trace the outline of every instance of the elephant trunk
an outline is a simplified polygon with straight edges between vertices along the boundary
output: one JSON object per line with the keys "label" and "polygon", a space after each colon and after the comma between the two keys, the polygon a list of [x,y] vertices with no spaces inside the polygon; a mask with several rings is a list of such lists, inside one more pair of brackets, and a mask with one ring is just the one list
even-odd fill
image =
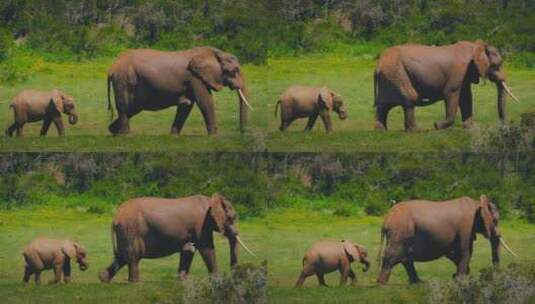
{"label": "elephant trunk", "polygon": [[497,235],[495,234],[494,233],[490,239],[491,245],[492,258],[492,262],[494,265],[498,265],[500,261],[499,252],[500,244],[500,240],[499,242],[500,237]]}
{"label": "elephant trunk", "polygon": [[497,88],[497,106],[499,119],[503,122],[505,119],[505,105],[506,99],[504,85],[505,82],[498,82],[500,83],[496,84]]}
{"label": "elephant trunk", "polygon": [[365,260],[363,260],[362,263],[364,267],[363,268],[363,272],[367,272],[369,270],[370,266],[370,265],[369,261]]}
{"label": "elephant trunk", "polygon": [[78,118],[77,114],[69,114],[68,119],[69,124],[73,125],[77,123],[78,119]]}
{"label": "elephant trunk", "polygon": [[230,264],[231,268],[235,266],[238,262],[238,246],[237,237],[233,236],[228,238],[229,242],[230,254]]}

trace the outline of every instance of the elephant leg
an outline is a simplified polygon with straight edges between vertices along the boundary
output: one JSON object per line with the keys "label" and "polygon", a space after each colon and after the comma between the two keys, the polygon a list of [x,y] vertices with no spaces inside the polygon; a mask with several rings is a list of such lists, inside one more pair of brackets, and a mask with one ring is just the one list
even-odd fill
{"label": "elephant leg", "polygon": [[306,126],[304,130],[306,132],[308,132],[312,130],[314,126],[318,116],[319,115],[315,114],[311,116],[310,116]]}
{"label": "elephant leg", "polygon": [[401,257],[397,255],[387,255],[383,257],[381,271],[377,280],[377,282],[381,285],[385,285],[388,281],[390,277],[392,269],[398,264],[401,262]]}
{"label": "elephant leg", "polygon": [[40,133],[41,136],[46,136],[49,128],[52,122],[52,120],[48,117],[44,119],[42,127]]}
{"label": "elephant leg", "polygon": [[461,92],[460,101],[460,105],[461,115],[463,123],[463,127],[466,128],[470,128],[472,125],[473,106],[472,99],[472,94],[470,85],[467,85],[462,88]]}
{"label": "elephant leg", "polygon": [[109,266],[103,271],[99,274],[99,277],[101,281],[106,283],[110,282],[119,270],[126,265],[126,263],[123,259],[115,258],[111,265]]}
{"label": "elephant leg", "polygon": [[12,137],[14,132],[17,128],[17,123],[15,122],[9,126],[6,130],[5,132],[6,136]]}
{"label": "elephant leg", "polygon": [[387,130],[387,122],[388,114],[392,107],[390,106],[378,103],[376,106],[376,122],[375,129],[378,130]]}
{"label": "elephant leg", "polygon": [[302,284],[303,286],[305,280],[309,275],[303,270],[300,274],[299,278],[298,279],[295,284],[295,287],[302,287]]}
{"label": "elephant leg", "polygon": [[[447,254],[446,253],[446,257],[455,264],[457,270],[458,272],[459,267],[460,257],[457,252],[458,251],[453,251]],[[453,279],[454,278],[457,276],[457,272],[452,275]]]}
{"label": "elephant leg", "polygon": [[55,284],[61,282],[62,276],[63,272],[62,274],[63,263],[56,263],[53,270],[54,272],[54,279],[49,283],[51,284]]}
{"label": "elephant leg", "polygon": [[356,282],[357,280],[356,275],[352,269],[349,269],[349,271],[348,275],[351,280],[351,284],[357,283]]}
{"label": "elephant leg", "polygon": [[178,135],[180,134],[187,119],[193,107],[193,102],[189,102],[191,103],[179,103],[175,117],[175,119],[171,130],[171,134],[175,134]]}
{"label": "elephant leg", "polygon": [[140,282],[139,281],[139,259],[134,259],[128,263],[128,281],[134,283]]}
{"label": "elephant leg", "polygon": [[208,248],[204,247],[206,248],[199,248],[199,251],[201,255],[209,273],[210,274],[218,273],[217,272],[217,268],[215,251],[213,247]]}
{"label": "elephant leg", "polygon": [[331,133],[333,129],[332,127],[332,123],[331,118],[329,112],[327,112],[325,113],[320,115],[324,125],[325,129],[327,133]]}
{"label": "elephant leg", "polygon": [[193,90],[194,98],[201,112],[205,122],[208,135],[213,135],[217,133],[217,129],[215,117],[213,97],[206,87],[201,81],[197,79],[192,79],[191,83]]}
{"label": "elephant leg", "polygon": [[66,259],[63,265],[63,278],[65,283],[69,283],[71,280],[71,263],[69,258],[67,261]]}
{"label": "elephant leg", "polygon": [[180,258],[180,262],[178,271],[180,280],[184,280],[187,279],[194,255],[194,253],[192,252],[186,251],[188,252],[183,251],[185,252],[181,252]]}
{"label": "elephant leg", "polygon": [[16,129],[16,136],[18,137],[22,137],[23,135],[23,128],[24,124],[18,123],[17,122]]}
{"label": "elephant leg", "polygon": [[322,273],[316,273],[316,275],[318,279],[319,285],[323,287],[327,287],[329,286],[325,283],[324,274]]}
{"label": "elephant leg", "polygon": [[411,259],[411,261],[406,261],[402,263],[408,275],[410,283],[412,284],[421,283],[421,281],[418,276],[414,265],[414,263]]}
{"label": "elephant leg", "polygon": [[407,106],[403,107],[404,113],[404,118],[405,130],[409,132],[412,132],[417,131],[417,128],[415,116],[415,108],[412,104],[411,106]]}
{"label": "elephant leg", "polygon": [[33,274],[33,272],[30,267],[29,265],[25,265],[24,275],[23,277],[23,281],[24,283],[28,283],[31,275]]}
{"label": "elephant leg", "polygon": [[467,275],[470,273],[470,269],[469,265],[471,258],[470,254],[466,256],[462,256],[459,261],[457,272],[455,275],[455,277],[462,275]]}
{"label": "elephant leg", "polygon": [[35,278],[34,276],[35,283],[36,285],[40,285],[41,283],[41,270],[36,270],[35,273]]}
{"label": "elephant leg", "polygon": [[57,130],[58,135],[60,136],[64,136],[64,125],[61,116],[56,116],[58,117],[53,118],[53,121]]}
{"label": "elephant leg", "polygon": [[281,125],[279,129],[282,132],[286,131],[291,124],[294,120],[293,117],[292,119],[282,119],[281,121]]}
{"label": "elephant leg", "polygon": [[115,121],[110,124],[108,128],[112,135],[124,135],[130,133],[129,118],[127,114],[126,111],[124,111],[118,110],[118,117]]}
{"label": "elephant leg", "polygon": [[446,119],[442,121],[434,123],[436,129],[444,129],[449,127],[453,125],[455,121],[455,118],[459,104],[459,100],[460,90],[459,90],[452,92],[447,95],[445,103],[446,109]]}
{"label": "elephant leg", "polygon": [[349,277],[349,267],[345,267],[343,265],[340,269],[340,286],[342,286],[346,285],[348,277]]}

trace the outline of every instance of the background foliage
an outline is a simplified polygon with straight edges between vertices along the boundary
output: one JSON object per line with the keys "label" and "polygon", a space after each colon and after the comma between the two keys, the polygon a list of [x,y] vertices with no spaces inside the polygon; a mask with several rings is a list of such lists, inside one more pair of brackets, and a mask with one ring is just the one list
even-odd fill
{"label": "background foliage", "polygon": [[[341,50],[349,53],[366,51],[375,54],[381,46],[410,41],[432,44],[443,44],[463,40],[484,39],[499,47],[525,65],[535,66],[535,58],[524,51],[535,51],[535,2],[527,0],[486,0],[476,1],[454,0],[303,0],[286,1],[280,0],[239,0],[235,1],[205,0],[46,0],[5,0],[0,3],[0,61],[14,55],[13,49],[28,49],[50,59],[58,60],[92,58],[100,56],[114,56],[121,50],[132,47],[151,47],[163,49],[182,49],[197,45],[212,45],[237,54],[245,62],[264,63],[269,55],[292,55],[310,52],[323,52]],[[370,41],[370,49],[363,50],[355,45]]]}
{"label": "background foliage", "polygon": [[110,153],[22,154],[0,155],[0,208],[6,209],[46,205],[79,208],[95,213],[110,213],[115,206],[132,197],[147,196],[179,197],[201,193],[208,195],[218,191],[233,201],[242,217],[261,216],[268,210],[284,208],[312,209],[340,216],[364,213],[374,215],[383,214],[395,202],[419,198],[443,200],[467,195],[476,199],[482,194],[487,194],[499,207],[503,218],[522,217],[535,223],[535,163],[529,154],[509,153],[487,154],[453,153],[343,154],[264,154],[217,153],[196,154],[132,153],[124,154]]}

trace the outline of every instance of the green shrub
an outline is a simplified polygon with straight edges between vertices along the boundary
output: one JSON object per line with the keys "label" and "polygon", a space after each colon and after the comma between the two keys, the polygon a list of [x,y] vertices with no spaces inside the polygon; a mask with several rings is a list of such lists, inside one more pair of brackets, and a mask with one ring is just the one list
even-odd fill
{"label": "green shrub", "polygon": [[469,304],[474,303],[503,303],[505,304],[528,303],[535,300],[535,268],[533,264],[526,265],[513,263],[502,269],[493,267],[482,269],[478,277],[462,277],[446,282],[432,281],[429,285],[429,302],[433,304],[438,303],[444,304],[451,303],[464,303]]}
{"label": "green shrub", "polygon": [[185,282],[185,287],[183,301],[187,303],[256,303],[260,304],[267,303],[267,262],[263,261],[262,265],[258,266],[251,264],[245,264],[237,265],[230,274],[226,273],[212,276],[206,279],[190,279]]}
{"label": "green shrub", "polygon": [[0,29],[0,63],[8,59],[12,56],[13,48],[14,50],[14,43],[13,38],[10,32],[4,29]]}
{"label": "green shrub", "polygon": [[369,200],[365,208],[365,210],[366,214],[371,215],[382,215],[386,213],[389,210],[390,206],[389,204],[383,201],[376,199],[372,199],[370,200]]}

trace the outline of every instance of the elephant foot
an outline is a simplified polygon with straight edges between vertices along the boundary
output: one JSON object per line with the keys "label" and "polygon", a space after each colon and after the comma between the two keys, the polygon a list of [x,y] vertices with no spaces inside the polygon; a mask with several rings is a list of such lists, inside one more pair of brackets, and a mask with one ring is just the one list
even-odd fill
{"label": "elephant foot", "polygon": [[178,280],[181,281],[186,281],[188,278],[188,274],[184,272],[180,272],[178,276]]}
{"label": "elephant foot", "polygon": [[435,122],[434,125],[435,129],[439,130],[444,129],[451,127],[454,123],[453,121],[443,121],[441,122]]}
{"label": "elephant foot", "polygon": [[387,131],[387,127],[382,123],[378,121],[376,121],[375,126],[375,130],[382,131]]}
{"label": "elephant foot", "polygon": [[425,283],[425,282],[419,279],[415,279],[417,280],[413,280],[408,283],[412,284],[421,284]]}
{"label": "elephant foot", "polygon": [[419,132],[419,128],[415,126],[413,126],[405,128],[406,133],[407,132],[414,133]]}
{"label": "elephant foot", "polygon": [[471,118],[463,122],[462,126],[464,127],[462,128],[469,129],[473,127],[473,122]]}
{"label": "elephant foot", "polygon": [[104,270],[99,273],[99,280],[103,283],[109,283],[110,281],[110,276],[108,271]]}

